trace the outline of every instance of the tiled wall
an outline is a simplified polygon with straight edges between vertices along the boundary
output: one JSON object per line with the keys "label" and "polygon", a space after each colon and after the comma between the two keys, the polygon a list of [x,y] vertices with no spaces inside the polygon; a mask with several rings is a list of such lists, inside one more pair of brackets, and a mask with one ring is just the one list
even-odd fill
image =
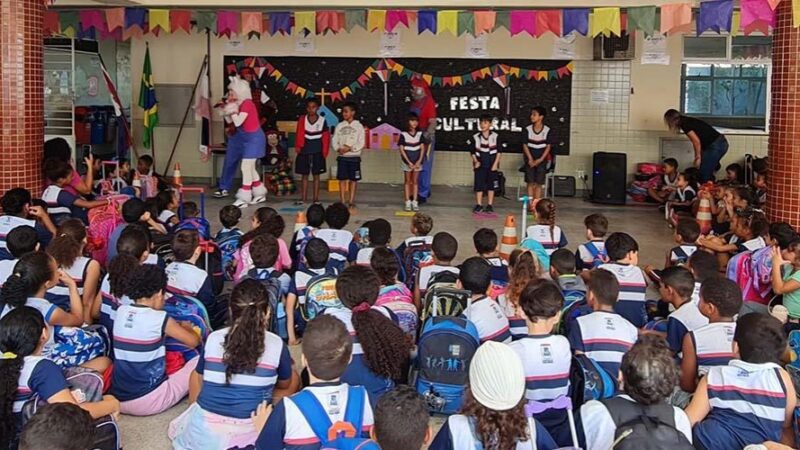
{"label": "tiled wall", "polygon": [[785,3],[778,8],[778,20],[773,37],[773,68],[770,152],[769,168],[770,173],[767,209],[773,221],[787,221],[795,226],[800,226],[800,178],[797,173],[800,166],[800,154],[796,148],[800,139],[800,116],[798,112],[797,93],[800,88],[800,32],[792,26],[791,4]]}
{"label": "tiled wall", "polygon": [[0,72],[0,192],[19,186],[26,187],[36,194],[41,193],[41,166],[44,104],[43,99],[44,91],[42,71],[43,52],[42,23],[44,2],[32,0],[1,0],[0,5],[0,58],[2,65]]}
{"label": "tiled wall", "polygon": [[[631,64],[627,62],[575,61],[575,69],[572,82],[571,150],[569,156],[560,156],[557,161],[557,174],[575,175],[577,170],[591,171],[592,154],[597,151],[623,152],[628,154],[628,173],[631,178],[637,162],[658,161],[660,152],[660,138],[671,136],[666,130],[662,132],[633,130],[629,125],[630,77]],[[469,156],[465,153],[437,152],[433,179],[435,184],[460,185],[471,185],[472,173]],[[368,182],[401,183],[403,178],[399,168],[399,157],[396,152],[380,151],[368,151],[363,159],[363,179]],[[730,151],[722,162],[723,166],[742,159],[744,154],[767,155],[767,136],[755,135],[729,135]],[[521,154],[504,155],[501,166],[511,187],[515,187],[520,175],[517,171],[521,163]],[[601,105],[591,104],[590,95],[593,89],[609,90],[609,103]]]}

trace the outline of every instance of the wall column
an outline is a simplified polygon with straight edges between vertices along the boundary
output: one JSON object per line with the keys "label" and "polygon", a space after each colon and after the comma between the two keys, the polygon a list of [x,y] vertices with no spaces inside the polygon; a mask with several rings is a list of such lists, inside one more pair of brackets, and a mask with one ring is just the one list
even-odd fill
{"label": "wall column", "polygon": [[1,0],[0,5],[0,194],[13,187],[21,186],[30,190],[36,197],[42,192],[41,165],[44,132],[43,75],[43,15],[45,8],[45,0]]}
{"label": "wall column", "polygon": [[787,1],[780,4],[777,11],[777,23],[773,33],[771,113],[768,152],[769,160],[767,213],[770,221],[786,221],[796,228],[800,226],[800,29],[792,27],[791,2]]}

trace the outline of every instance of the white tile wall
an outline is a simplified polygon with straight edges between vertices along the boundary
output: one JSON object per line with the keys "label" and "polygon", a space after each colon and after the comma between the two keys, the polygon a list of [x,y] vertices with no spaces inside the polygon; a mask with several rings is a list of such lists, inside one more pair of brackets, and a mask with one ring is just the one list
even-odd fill
{"label": "white tile wall", "polygon": [[[634,130],[629,127],[630,63],[625,61],[575,61],[572,85],[571,120],[571,143],[570,156],[560,156],[557,163],[557,174],[575,175],[576,170],[584,170],[587,174],[591,172],[592,154],[597,151],[623,152],[628,154],[628,173],[631,178],[637,162],[659,161],[659,137],[669,136],[668,131],[660,132]],[[433,184],[456,185],[470,185],[472,181],[472,171],[469,157],[466,152],[437,152],[434,167]],[[398,152],[380,151],[369,151],[363,158],[363,168],[364,182],[402,183]],[[745,135],[729,135],[730,150],[723,162],[723,166],[741,159],[748,152],[762,157],[767,151],[767,136]],[[520,175],[517,170],[521,163],[521,154],[509,154],[502,159],[501,168],[505,173],[510,186],[515,187]],[[594,89],[609,90],[609,103],[605,105],[593,105],[590,101],[590,92]]]}

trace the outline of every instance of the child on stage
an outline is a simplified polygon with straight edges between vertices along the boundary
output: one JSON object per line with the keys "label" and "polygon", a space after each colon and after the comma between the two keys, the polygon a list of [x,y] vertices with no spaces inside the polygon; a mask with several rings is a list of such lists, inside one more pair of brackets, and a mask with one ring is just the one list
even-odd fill
{"label": "child on stage", "polygon": [[414,112],[408,114],[406,131],[401,133],[398,144],[400,150],[402,163],[401,166],[404,173],[404,191],[405,211],[419,211],[418,197],[419,189],[419,176],[427,153],[429,142],[420,129],[419,131],[419,116]]}
{"label": "child on stage", "polygon": [[[361,157],[362,151],[365,146],[365,131],[363,125],[355,118],[357,111],[356,103],[347,102],[342,109],[343,121],[336,126],[332,140],[332,148],[338,153],[337,162],[337,178],[340,182],[340,202],[348,204],[351,209],[355,208],[355,200],[358,182],[361,178]],[[346,198],[349,191],[349,202],[346,203]]]}
{"label": "child on stage", "polygon": [[301,199],[295,203],[302,206],[307,200],[309,175],[313,176],[313,203],[319,203],[320,176],[327,171],[326,160],[330,145],[330,133],[324,118],[318,115],[318,111],[320,104],[319,99],[311,98],[306,101],[306,114],[298,119],[296,131],[296,148],[297,154],[295,162],[295,172],[302,177]]}
{"label": "child on stage", "polygon": [[[474,169],[474,189],[476,196],[476,204],[473,209],[473,213],[493,213],[494,187],[495,189],[497,171],[500,163],[500,154],[498,146],[498,134],[490,129],[494,119],[489,115],[482,115],[480,119],[480,132],[474,135],[473,139],[474,143],[474,148],[471,155]],[[486,208],[482,206],[484,192],[487,192],[488,200]]]}
{"label": "child on stage", "polygon": [[[523,152],[525,156],[525,180],[527,184],[527,190],[528,196],[535,200],[541,198],[542,194],[542,185],[544,184],[547,171],[547,162],[550,156],[551,148],[549,136],[550,132],[550,128],[543,123],[546,113],[545,107],[537,106],[532,108],[530,119],[532,124],[526,127],[527,141],[523,146]],[[529,207],[532,211],[534,202],[531,202]]]}

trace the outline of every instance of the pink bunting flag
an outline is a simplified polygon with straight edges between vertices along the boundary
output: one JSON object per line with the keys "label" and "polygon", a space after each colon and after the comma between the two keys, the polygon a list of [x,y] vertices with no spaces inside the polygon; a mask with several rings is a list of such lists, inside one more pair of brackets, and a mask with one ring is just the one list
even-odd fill
{"label": "pink bunting flag", "polygon": [[746,30],[753,22],[760,21],[766,22],[770,26],[774,27],[775,21],[775,11],[771,6],[769,0],[741,0],[740,9],[741,7],[741,26]]}
{"label": "pink bunting flag", "polygon": [[386,31],[394,31],[395,27],[399,24],[405,25],[406,29],[409,25],[409,19],[406,10],[389,10],[386,14]]}
{"label": "pink bunting flag", "polygon": [[250,33],[256,33],[259,37],[263,32],[263,18],[261,12],[241,12],[241,29],[243,35],[250,35]]}
{"label": "pink bunting flag", "polygon": [[776,10],[777,7],[781,1],[782,0],[767,0],[772,10]]}
{"label": "pink bunting flag", "polygon": [[113,32],[119,28],[124,28],[125,16],[125,8],[111,8],[105,10],[106,20],[107,27],[110,32]]}
{"label": "pink bunting flag", "polygon": [[60,33],[60,18],[58,12],[53,10],[45,11],[43,19],[43,29],[45,36],[49,36]]}
{"label": "pink bunting flag", "polygon": [[535,36],[536,32],[536,11],[523,11],[520,10],[516,11],[511,11],[510,16],[510,32],[512,37],[523,32],[527,32],[531,36]]}
{"label": "pink bunting flag", "polygon": [[217,11],[217,36],[225,36],[229,38],[233,35],[238,33],[239,27],[239,13],[234,11]]}
{"label": "pink bunting flag", "polygon": [[345,21],[342,13],[338,11],[318,11],[316,14],[316,26],[318,34],[324,34],[329,30],[337,34],[344,26]]}
{"label": "pink bunting flag", "polygon": [[107,33],[108,30],[103,12],[100,10],[81,10],[79,14],[81,26],[82,30],[88,30],[89,28],[93,28],[100,34]]}
{"label": "pink bunting flag", "polygon": [[770,24],[765,21],[757,20],[747,26],[743,28],[743,33],[746,37],[755,32],[758,32],[764,35],[769,35]]}
{"label": "pink bunting flag", "polygon": [[540,10],[536,12],[536,25],[535,32],[537,38],[543,35],[548,31],[553,33],[556,37],[560,37],[562,34],[562,11],[554,9],[555,10]]}
{"label": "pink bunting flag", "polygon": [[191,29],[192,11],[186,10],[170,10],[170,22],[171,30],[174,34],[178,30],[182,30],[189,34],[191,33]]}
{"label": "pink bunting flag", "polygon": [[692,24],[692,9],[690,4],[686,3],[679,3],[677,4],[667,4],[661,6],[661,33],[670,33]]}
{"label": "pink bunting flag", "polygon": [[474,11],[475,31],[476,36],[482,33],[491,33],[494,29],[496,22],[496,11]]}

